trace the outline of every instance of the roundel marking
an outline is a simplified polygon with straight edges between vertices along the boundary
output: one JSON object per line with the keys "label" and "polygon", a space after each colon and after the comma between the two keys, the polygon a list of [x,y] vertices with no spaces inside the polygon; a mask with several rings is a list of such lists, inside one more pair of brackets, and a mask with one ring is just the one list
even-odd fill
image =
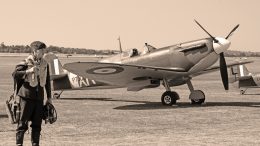
{"label": "roundel marking", "polygon": [[120,67],[110,66],[106,67],[101,67],[93,68],[85,71],[88,72],[86,73],[93,74],[106,75],[119,73],[123,71],[124,69]]}

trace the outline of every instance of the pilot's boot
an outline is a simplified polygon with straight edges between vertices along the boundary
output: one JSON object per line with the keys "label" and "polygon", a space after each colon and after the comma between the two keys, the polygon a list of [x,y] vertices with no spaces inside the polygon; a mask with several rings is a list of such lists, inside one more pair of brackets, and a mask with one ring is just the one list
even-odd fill
{"label": "pilot's boot", "polygon": [[18,146],[22,146],[23,145],[24,133],[26,132],[22,131],[17,131],[16,136],[16,145]]}
{"label": "pilot's boot", "polygon": [[32,146],[39,146],[40,135],[40,131],[36,131],[32,130],[31,137]]}

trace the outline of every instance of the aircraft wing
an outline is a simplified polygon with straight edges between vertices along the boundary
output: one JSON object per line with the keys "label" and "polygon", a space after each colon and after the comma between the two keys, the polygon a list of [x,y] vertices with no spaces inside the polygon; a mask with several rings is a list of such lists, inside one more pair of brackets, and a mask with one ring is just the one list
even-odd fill
{"label": "aircraft wing", "polygon": [[[195,77],[199,75],[213,72],[218,70],[221,68],[218,66],[213,66],[211,67],[210,67],[204,70],[197,73],[192,74],[192,75],[190,76]],[[227,67],[232,67],[233,66],[246,64],[254,62],[252,61],[238,61],[240,62],[235,62],[228,64],[227,63]]]}
{"label": "aircraft wing", "polygon": [[123,86],[133,82],[148,79],[163,79],[164,77],[171,78],[186,75],[187,73],[184,69],[180,68],[168,68],[154,67],[148,66],[134,65],[120,64],[112,63],[90,62],[75,62],[73,63],[68,63],[64,65],[64,68],[69,71],[77,75],[91,79],[110,84],[115,85],[119,85]]}

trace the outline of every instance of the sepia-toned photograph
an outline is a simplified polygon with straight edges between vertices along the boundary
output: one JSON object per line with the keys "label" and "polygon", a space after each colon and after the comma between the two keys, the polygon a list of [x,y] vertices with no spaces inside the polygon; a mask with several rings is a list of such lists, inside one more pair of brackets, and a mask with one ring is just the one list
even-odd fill
{"label": "sepia-toned photograph", "polygon": [[0,17],[0,125],[0,146],[141,146],[209,146],[260,145],[260,51],[259,47],[260,25],[260,1],[254,0],[116,0],[46,0],[42,1],[28,0],[5,0],[1,2]]}

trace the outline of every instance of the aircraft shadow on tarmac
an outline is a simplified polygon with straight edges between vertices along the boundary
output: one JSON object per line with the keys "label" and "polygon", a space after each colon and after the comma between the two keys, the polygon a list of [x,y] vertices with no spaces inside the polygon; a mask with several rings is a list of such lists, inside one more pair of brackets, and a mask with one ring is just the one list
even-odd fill
{"label": "aircraft shadow on tarmac", "polygon": [[141,103],[145,103],[149,101],[141,101],[127,100],[114,99],[110,98],[62,98],[58,100],[91,100],[104,101],[108,101],[123,102],[128,102]]}
{"label": "aircraft shadow on tarmac", "polygon": [[195,108],[212,107],[230,106],[237,107],[247,107],[260,108],[260,102],[208,102],[204,104],[200,105],[193,105],[189,102],[180,102],[172,106],[164,106],[160,103],[162,102],[149,102],[151,103],[137,104],[132,105],[120,106],[113,109],[126,110],[144,110],[161,109],[179,108]]}
{"label": "aircraft shadow on tarmac", "polygon": [[6,114],[0,114],[0,118],[8,118],[8,115]]}
{"label": "aircraft shadow on tarmac", "polygon": [[244,93],[243,96],[246,95],[244,96],[249,95],[260,95],[259,93]]}
{"label": "aircraft shadow on tarmac", "polygon": [[144,101],[126,100],[117,99],[107,98],[62,98],[59,100],[91,100],[106,101],[125,102],[134,103],[138,103],[136,104],[127,105],[115,107],[114,109],[121,110],[149,110],[164,109],[183,108],[194,108],[213,107],[230,106],[237,107],[245,107],[260,108],[260,102],[206,102],[205,104],[199,105],[193,105],[189,102],[179,102],[176,104],[172,106],[163,106],[161,102],[154,102]]}

